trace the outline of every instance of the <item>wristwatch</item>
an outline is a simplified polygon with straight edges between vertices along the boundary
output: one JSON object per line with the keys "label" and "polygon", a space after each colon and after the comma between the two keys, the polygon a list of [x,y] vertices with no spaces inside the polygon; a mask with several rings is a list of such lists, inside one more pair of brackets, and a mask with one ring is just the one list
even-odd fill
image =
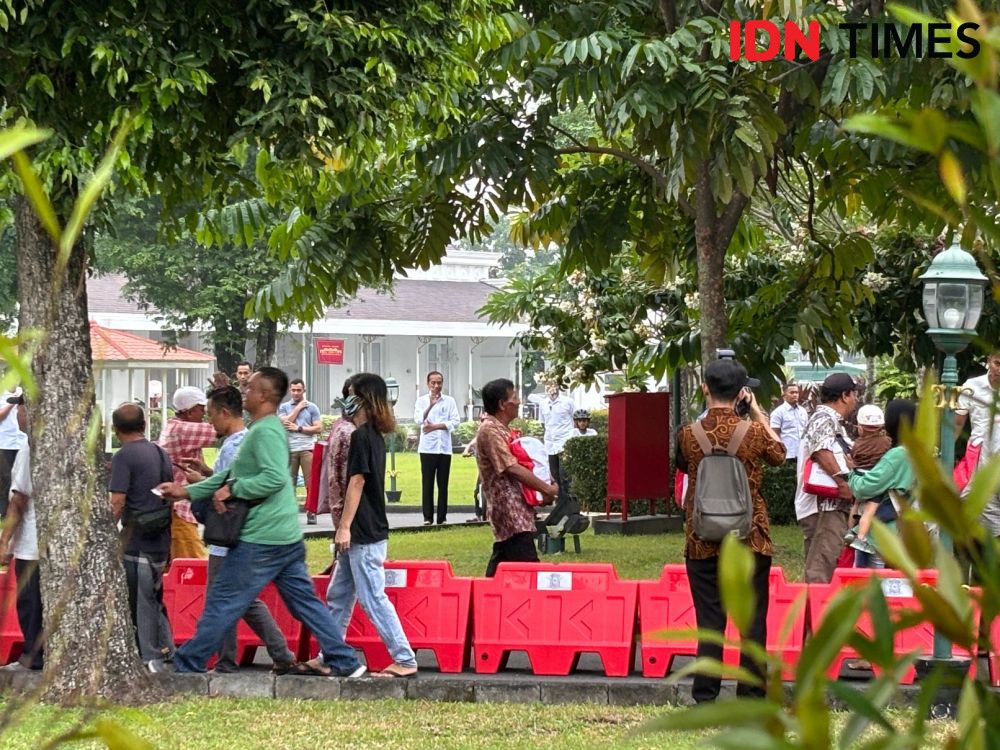
{"label": "wristwatch", "polygon": [[303,433],[303,429],[301,425],[298,425],[297,428],[297,432],[301,433],[302,431]]}

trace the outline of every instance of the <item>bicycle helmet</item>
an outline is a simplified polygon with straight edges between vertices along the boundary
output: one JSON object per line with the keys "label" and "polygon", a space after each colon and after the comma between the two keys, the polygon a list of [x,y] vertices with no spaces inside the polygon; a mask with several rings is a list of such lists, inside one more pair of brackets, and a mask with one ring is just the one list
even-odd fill
{"label": "bicycle helmet", "polygon": [[578,409],[574,411],[572,416],[573,420],[590,420],[591,416],[590,411],[586,409]]}

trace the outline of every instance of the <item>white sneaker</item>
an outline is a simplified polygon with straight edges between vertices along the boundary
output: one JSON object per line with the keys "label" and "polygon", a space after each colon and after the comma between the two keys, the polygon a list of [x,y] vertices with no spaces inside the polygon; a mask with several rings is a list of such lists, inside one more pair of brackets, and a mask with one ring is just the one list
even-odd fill
{"label": "white sneaker", "polygon": [[161,673],[169,670],[163,660],[159,659],[154,659],[145,664],[150,673]]}
{"label": "white sneaker", "polygon": [[358,678],[366,674],[367,670],[367,665],[361,664],[353,671],[347,674],[339,675],[349,679]]}

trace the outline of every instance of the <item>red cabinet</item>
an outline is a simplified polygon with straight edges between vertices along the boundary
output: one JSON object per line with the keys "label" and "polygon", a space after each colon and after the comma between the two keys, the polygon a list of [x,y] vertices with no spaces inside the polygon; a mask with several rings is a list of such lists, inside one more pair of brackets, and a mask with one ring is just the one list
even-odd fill
{"label": "red cabinet", "polygon": [[616,393],[609,396],[608,439],[608,471],[606,515],[610,514],[611,500],[619,500],[622,504],[622,520],[628,520],[628,502],[642,499],[650,501],[650,516],[656,513],[656,500],[670,497],[670,394],[665,392],[647,393]]}

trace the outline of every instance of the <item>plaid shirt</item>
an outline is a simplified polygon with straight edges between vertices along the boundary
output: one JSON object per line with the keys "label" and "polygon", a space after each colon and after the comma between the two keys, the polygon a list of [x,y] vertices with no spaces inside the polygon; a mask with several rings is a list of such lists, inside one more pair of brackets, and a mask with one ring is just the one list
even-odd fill
{"label": "plaid shirt", "polygon": [[[208,422],[191,422],[172,417],[166,423],[157,442],[166,452],[172,463],[172,468],[175,482],[186,485],[187,481],[183,471],[179,467],[180,459],[195,458],[202,460],[202,448],[214,446],[217,440],[215,429]],[[190,503],[186,501],[177,501],[173,506],[175,514],[187,523],[196,524],[197,522],[190,509]]]}

